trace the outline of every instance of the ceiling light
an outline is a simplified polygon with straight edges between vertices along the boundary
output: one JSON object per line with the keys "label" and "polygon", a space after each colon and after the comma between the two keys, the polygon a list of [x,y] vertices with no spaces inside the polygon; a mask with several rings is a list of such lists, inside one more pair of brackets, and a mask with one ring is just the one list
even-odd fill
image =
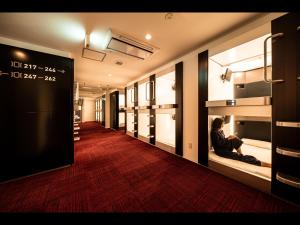
{"label": "ceiling light", "polygon": [[101,50],[105,50],[108,44],[110,39],[109,38],[109,32],[107,31],[101,30],[97,30],[99,31],[93,31],[90,35],[90,44],[92,48]]}
{"label": "ceiling light", "polygon": [[150,40],[152,38],[151,34],[146,34],[145,39]]}

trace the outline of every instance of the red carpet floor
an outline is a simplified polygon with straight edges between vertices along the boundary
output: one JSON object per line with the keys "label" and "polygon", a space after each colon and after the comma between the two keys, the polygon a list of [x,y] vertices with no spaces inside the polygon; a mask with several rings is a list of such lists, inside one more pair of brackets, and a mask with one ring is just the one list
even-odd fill
{"label": "red carpet floor", "polygon": [[300,209],[296,207],[271,196],[251,188],[189,161],[163,151],[126,135],[122,132],[117,132],[102,128],[95,123],[86,123],[81,126],[81,140],[75,143],[75,164],[69,167],[7,183],[0,185],[0,212],[7,212],[300,212]]}

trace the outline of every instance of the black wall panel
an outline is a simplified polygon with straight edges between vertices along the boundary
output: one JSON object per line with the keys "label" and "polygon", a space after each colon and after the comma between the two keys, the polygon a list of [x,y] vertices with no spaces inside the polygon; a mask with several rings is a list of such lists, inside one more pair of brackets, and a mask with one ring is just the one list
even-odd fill
{"label": "black wall panel", "polygon": [[288,177],[287,180],[296,179],[300,180],[300,159],[295,157],[282,155],[277,153],[276,148],[287,148],[299,151],[300,147],[299,136],[300,138],[300,128],[294,127],[285,127],[277,126],[275,122],[291,122],[295,123],[300,122],[300,100],[299,81],[297,78],[299,75],[299,68],[300,60],[299,56],[300,28],[300,13],[291,13],[272,21],[272,34],[283,33],[283,37],[276,39],[272,41],[272,76],[273,80],[278,79],[283,79],[284,83],[273,83],[272,86],[272,192],[279,196],[295,202],[300,203],[300,189],[289,184],[287,184],[277,179],[278,174],[291,176],[294,178]]}
{"label": "black wall panel", "polygon": [[6,45],[0,44],[0,97],[1,101],[0,112],[0,147],[1,151],[0,164],[1,174],[0,181],[3,181],[71,164],[74,162],[73,129],[73,90],[74,64],[73,59],[58,56],[25,49]]}
{"label": "black wall panel", "polygon": [[125,96],[125,133],[126,135],[127,127],[127,108],[126,110],[127,106],[127,87],[125,87],[125,92],[124,90]]}
{"label": "black wall panel", "polygon": [[106,100],[105,99],[105,95],[102,95],[102,100],[101,98],[102,104],[102,111],[101,109],[102,115],[102,121],[101,125],[105,127],[105,104]]}
{"label": "black wall panel", "polygon": [[115,91],[115,92],[110,93],[110,127],[116,130],[120,129],[119,128],[119,91]]}
{"label": "black wall panel", "polygon": [[[137,132],[134,132],[134,137],[138,138],[138,111],[136,108],[134,111],[134,130]],[[138,105],[138,82],[134,83],[134,106],[137,107]]]}
{"label": "black wall panel", "polygon": [[175,64],[175,81],[176,87],[175,103],[177,104],[176,113],[176,126],[175,124],[176,130],[176,154],[182,156],[183,154],[183,62],[182,62]]}
{"label": "black wall panel", "polygon": [[205,101],[209,100],[208,99],[208,50],[198,54],[198,163],[202,164],[203,165],[208,166],[208,109],[205,105]]}
{"label": "black wall panel", "polygon": [[[149,120],[150,128],[150,138],[149,142],[154,145],[155,145],[155,139],[156,141],[155,134],[155,128],[156,124],[155,113],[155,109],[150,109],[150,116]],[[156,85],[155,74],[150,76],[150,104],[151,106],[156,104],[156,100],[155,91]]]}

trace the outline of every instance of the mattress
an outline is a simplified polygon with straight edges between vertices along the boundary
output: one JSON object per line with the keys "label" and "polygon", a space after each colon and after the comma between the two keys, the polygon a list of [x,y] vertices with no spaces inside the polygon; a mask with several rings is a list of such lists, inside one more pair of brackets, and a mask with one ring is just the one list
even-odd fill
{"label": "mattress", "polygon": [[[239,170],[270,180],[271,180],[271,168],[258,166],[243,162],[236,160],[226,158],[216,155],[214,151],[210,149],[209,154],[209,160],[220,163],[227,166],[232,167]],[[241,139],[245,142],[244,143],[241,148],[244,155],[251,155],[255,157],[259,160],[266,162],[271,163],[271,143],[257,140],[247,139]]]}

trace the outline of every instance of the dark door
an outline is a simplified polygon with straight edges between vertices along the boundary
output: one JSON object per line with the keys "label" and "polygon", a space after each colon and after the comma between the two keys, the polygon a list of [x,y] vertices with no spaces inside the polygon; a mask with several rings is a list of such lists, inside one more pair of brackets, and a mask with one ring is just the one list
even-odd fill
{"label": "dark door", "polygon": [[272,21],[272,35],[280,33],[283,33],[283,36],[272,40],[272,80],[283,79],[283,83],[272,83],[272,192],[279,196],[295,202],[300,203],[300,157],[299,159],[300,144],[299,140],[300,134],[300,104],[299,67],[300,62],[299,53],[299,42],[300,38],[299,34],[300,18],[300,14],[295,13],[291,13]]}
{"label": "dark door", "polygon": [[101,99],[102,103],[102,110],[101,108],[102,116],[101,120],[102,122],[101,121],[102,126],[106,127],[105,126],[105,96],[106,95],[102,96],[102,101]]}
{"label": "dark door", "polygon": [[110,127],[113,129],[118,130],[119,126],[119,91],[116,91],[110,94]]}

